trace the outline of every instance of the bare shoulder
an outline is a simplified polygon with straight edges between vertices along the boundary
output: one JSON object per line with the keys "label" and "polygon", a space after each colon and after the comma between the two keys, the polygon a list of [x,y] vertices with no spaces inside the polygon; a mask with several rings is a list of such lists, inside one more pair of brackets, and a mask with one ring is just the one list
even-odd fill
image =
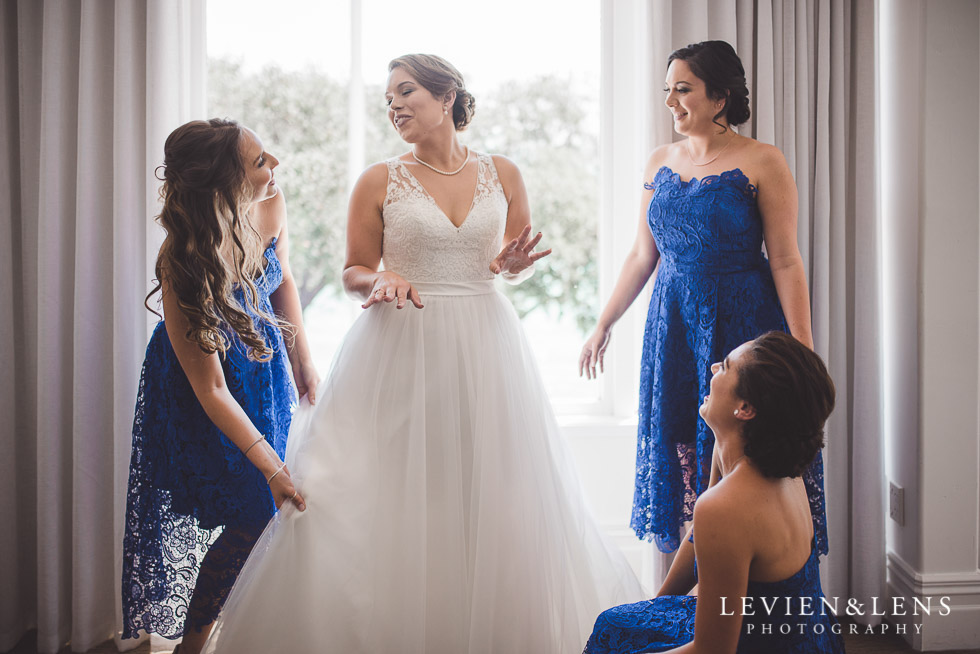
{"label": "bare shoulder", "polygon": [[355,183],[351,197],[351,203],[362,203],[366,202],[374,204],[380,207],[383,203],[387,189],[388,179],[388,162],[382,161],[370,165],[363,171]]}
{"label": "bare shoulder", "polygon": [[518,166],[510,159],[504,155],[496,154],[490,155],[498,175],[503,182],[504,178],[513,179],[521,175]]}
{"label": "bare shoulder", "polygon": [[711,521],[715,518],[727,516],[732,516],[732,512],[740,513],[740,506],[744,503],[739,501],[737,484],[732,484],[730,479],[723,479],[719,483],[705,491],[701,495],[696,501],[694,511],[695,516],[701,515],[703,520]]}
{"label": "bare shoulder", "polygon": [[764,500],[759,494],[759,489],[752,479],[744,475],[732,475],[723,478],[703,493],[696,502],[694,510],[695,521],[700,514],[702,523],[718,524],[727,530],[748,528],[756,520],[756,512],[759,501]]}
{"label": "bare shoulder", "polygon": [[768,168],[777,168],[781,169],[787,167],[786,159],[782,151],[774,145],[754,141],[755,145],[758,151],[758,159],[760,164]]}
{"label": "bare shoulder", "polygon": [[754,177],[762,179],[775,175],[781,175],[788,171],[788,165],[785,157],[781,150],[775,146],[746,137],[742,155],[749,168],[755,173]]}
{"label": "bare shoulder", "polygon": [[659,146],[653,150],[648,158],[644,174],[644,181],[651,181],[662,166],[669,166],[676,156],[678,149],[678,143],[671,143]]}
{"label": "bare shoulder", "polygon": [[387,185],[388,177],[388,164],[385,160],[369,165],[361,174],[356,182],[356,186],[362,186],[369,189],[383,188]]}
{"label": "bare shoulder", "polygon": [[507,157],[499,154],[490,155],[506,197],[510,201],[515,195],[515,191],[519,196],[523,191],[523,179],[520,171],[517,165]]}

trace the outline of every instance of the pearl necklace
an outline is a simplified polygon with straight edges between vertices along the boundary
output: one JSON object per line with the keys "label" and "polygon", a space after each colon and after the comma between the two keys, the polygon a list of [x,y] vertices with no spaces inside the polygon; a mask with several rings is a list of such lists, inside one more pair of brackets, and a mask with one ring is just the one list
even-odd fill
{"label": "pearl necklace", "polygon": [[686,142],[686,149],[692,164],[699,167],[709,165],[719,158],[735,139],[735,133],[733,132],[732,136],[727,143],[713,158],[706,162],[702,163],[697,163],[694,159],[689,146],[689,138]]}
{"label": "pearl necklace", "polygon": [[462,165],[454,171],[444,171],[420,159],[415,153],[413,148],[412,154],[413,158],[420,164],[439,174],[447,176],[452,176],[461,172],[468,162],[469,152],[468,147],[465,148],[466,153]]}

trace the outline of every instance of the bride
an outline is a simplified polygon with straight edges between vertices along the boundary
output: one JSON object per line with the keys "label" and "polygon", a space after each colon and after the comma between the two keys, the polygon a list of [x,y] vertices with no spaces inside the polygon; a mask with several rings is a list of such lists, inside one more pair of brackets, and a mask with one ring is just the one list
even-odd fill
{"label": "bride", "polygon": [[345,287],[366,309],[348,333],[313,407],[304,402],[294,418],[286,459],[307,504],[304,512],[289,504],[270,523],[241,574],[205,648],[206,652],[562,653],[582,650],[596,616],[606,607],[642,599],[642,589],[624,557],[601,534],[589,511],[514,309],[494,287],[495,275],[518,284],[550,250],[535,252],[526,192],[518,168],[506,158],[468,151],[456,136],[471,120],[475,104],[456,68],[438,56],[408,55],[391,61],[386,96],[392,125],[413,150],[368,168],[357,182],[350,199]]}

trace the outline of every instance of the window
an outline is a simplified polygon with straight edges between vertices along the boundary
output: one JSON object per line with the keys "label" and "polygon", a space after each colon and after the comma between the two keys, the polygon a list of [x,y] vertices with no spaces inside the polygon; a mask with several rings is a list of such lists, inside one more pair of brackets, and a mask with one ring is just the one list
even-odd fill
{"label": "window", "polygon": [[643,3],[620,3],[613,0],[502,0],[482,7],[480,15],[449,0],[422,0],[406,5],[388,0],[354,0],[326,3],[319,0],[291,0],[278,3],[274,12],[254,0],[208,0],[209,114],[234,117],[256,130],[282,161],[278,177],[289,203],[292,266],[300,288],[308,331],[320,373],[325,375],[338,345],[361,309],[341,291],[347,197],[354,180],[367,164],[408,150],[388,123],[382,94],[389,60],[399,55],[419,51],[440,54],[460,69],[477,101],[476,118],[460,139],[474,149],[507,155],[520,166],[528,189],[534,227],[544,233],[543,245],[555,250],[529,281],[504,289],[518,310],[597,519],[626,554],[647,584],[652,584],[650,550],[627,528],[632,489],[639,362],[646,301],[644,293],[616,326],[603,375],[591,382],[577,377],[577,356],[614,284],[637,229],[640,177],[648,151],[648,98],[642,96],[633,81],[646,64]]}
{"label": "window", "polygon": [[[256,130],[282,161],[278,177],[289,203],[292,266],[298,283],[314,354],[322,373],[360,308],[341,289],[347,194],[364,165],[404,152],[407,148],[388,123],[382,95],[389,59],[407,52],[423,51],[441,54],[461,70],[477,100],[476,118],[460,139],[474,149],[507,155],[520,166],[528,189],[535,229],[544,232],[543,246],[556,250],[528,282],[503,289],[519,311],[557,413],[563,416],[633,415],[639,335],[617,327],[614,349],[617,372],[592,383],[577,376],[577,356],[600,311],[600,278],[607,296],[622,259],[614,260],[620,238],[612,235],[617,224],[631,241],[635,208],[625,214],[609,202],[609,144],[600,147],[600,115],[609,108],[603,106],[601,3],[597,0],[526,2],[522,0],[501,0],[475,16],[450,0],[418,0],[409,7],[391,0],[352,0],[348,3],[295,0],[278,4],[275,13],[253,0],[210,0],[208,6],[209,114],[234,117]],[[638,173],[632,173],[629,183],[638,188]]]}

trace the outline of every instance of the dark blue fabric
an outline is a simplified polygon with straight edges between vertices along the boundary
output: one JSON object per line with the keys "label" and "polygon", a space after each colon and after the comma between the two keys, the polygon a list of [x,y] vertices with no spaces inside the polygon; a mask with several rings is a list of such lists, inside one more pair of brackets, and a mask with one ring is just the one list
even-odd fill
{"label": "dark blue fabric", "polygon": [[[226,527],[235,532],[236,547],[220,556],[227,566],[237,567],[232,575],[218,575],[222,588],[197,589],[222,601],[242,564],[252,542],[276,510],[274,502],[263,475],[207,417],[176,357],[163,321],[157,324],[146,351],[135,414],[125,527],[122,588],[125,637],[135,637],[140,630],[174,639],[182,634],[184,620],[204,555]],[[284,457],[289,424],[297,399],[281,330],[253,314],[274,354],[268,362],[249,361],[245,346],[231,330],[226,333],[232,345],[221,360],[227,388],[280,456]],[[267,263],[263,275],[256,281],[259,308],[273,315],[269,296],[282,283],[282,272],[273,241],[264,254]],[[242,289],[237,288],[236,299],[245,307]]]}
{"label": "dark blue fabric", "polygon": [[598,616],[592,633],[585,647],[584,654],[633,654],[643,652],[660,652],[691,642],[694,638],[696,601],[695,596],[663,596],[651,600],[618,606],[605,611]]}
{"label": "dark blue fabric", "polygon": [[[788,331],[767,259],[762,255],[763,229],[757,205],[757,190],[739,169],[685,182],[667,167],[662,167],[647,188],[654,190],[647,219],[661,257],[650,302],[643,342],[635,489],[631,526],[640,538],[652,539],[663,552],[677,550],[683,523],[692,519],[694,502],[708,485],[714,437],[697,410],[710,387],[710,364],[719,361],[737,346],[771,330]],[[819,554],[827,553],[822,458],[819,454],[804,476],[811,505]]]}
{"label": "dark blue fabric", "polygon": [[[824,596],[819,579],[819,562],[817,550],[813,546],[809,559],[798,572],[786,580],[770,583],[748,581],[746,597],[751,599],[743,618],[736,654],[844,654],[844,649],[838,623],[832,612],[821,601]],[[691,596],[663,596],[652,600],[615,607],[600,614],[585,649],[585,654],[634,654],[644,652],[659,652],[678,647],[693,640],[697,597]],[[725,608],[738,614],[743,613],[741,598],[731,598]],[[790,598],[789,607],[785,598]]]}

